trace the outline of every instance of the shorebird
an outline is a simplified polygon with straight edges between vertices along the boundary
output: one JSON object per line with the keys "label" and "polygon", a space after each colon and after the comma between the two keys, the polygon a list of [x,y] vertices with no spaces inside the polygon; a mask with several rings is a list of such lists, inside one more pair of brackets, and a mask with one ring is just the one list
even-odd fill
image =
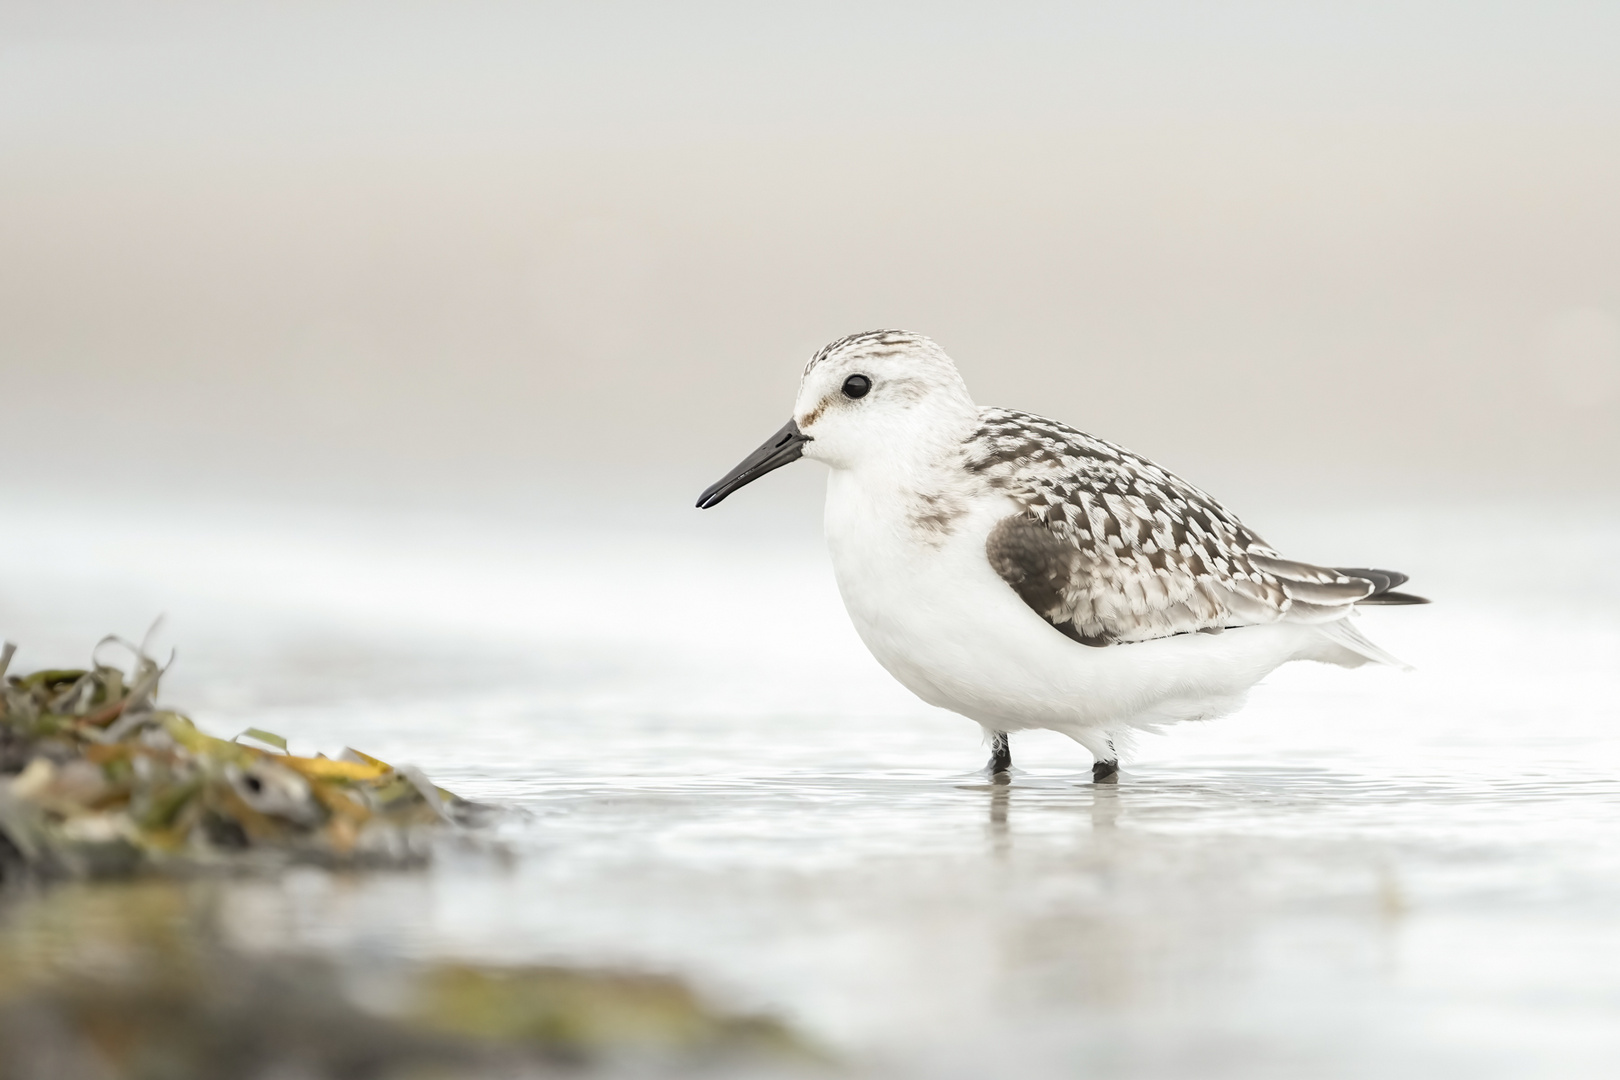
{"label": "shorebird", "polygon": [[1370,662],[1405,666],[1364,637],[1350,622],[1357,606],[1427,603],[1395,589],[1407,575],[1387,570],[1324,567],[1285,558],[1209,495],[1140,455],[1052,420],[1013,410],[975,405],[953,362],[933,340],[901,330],[851,334],[820,349],[805,367],[791,420],[698,499],[705,509],[773,470],[805,456],[829,466],[824,526],[838,588],[858,634],[880,664],[920,699],[980,723],[992,748],[986,771],[994,778],[1011,770],[1010,733],[1044,727],[1067,735],[1093,754],[1093,781],[1117,779],[1119,751],[1134,733],[1235,711],[1255,684],[1283,663],[1306,659],[1353,668]]}

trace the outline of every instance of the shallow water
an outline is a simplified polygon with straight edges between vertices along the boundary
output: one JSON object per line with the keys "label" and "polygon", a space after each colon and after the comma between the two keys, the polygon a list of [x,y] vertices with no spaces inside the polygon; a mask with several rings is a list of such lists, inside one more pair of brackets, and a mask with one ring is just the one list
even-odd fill
{"label": "shallow water", "polygon": [[107,628],[137,635],[154,611],[170,613],[163,637],[181,651],[164,696],[220,735],[254,724],[287,734],[297,751],[358,749],[420,765],[458,794],[514,806],[494,845],[449,849],[432,870],[364,877],[300,870],[285,882],[221,882],[223,922],[237,948],[371,964],[382,958],[605,967],[675,975],[724,1008],[773,1015],[859,1072],[890,1076],[1609,1076],[1620,1063],[1620,575],[1620,517],[1555,508],[1514,516],[1488,505],[1343,517],[1297,514],[1267,535],[1301,555],[1402,566],[1440,604],[1370,613],[1363,628],[1418,671],[1293,668],[1272,676],[1240,715],[1141,741],[1117,786],[1091,786],[1087,754],[1056,735],[1015,738],[1019,775],[1002,787],[974,774],[986,753],[975,726],[917,703],[875,666],[848,628],[820,553],[796,536],[782,546],[680,524],[653,546],[624,532],[562,533],[540,522],[218,507],[122,508],[115,514],[21,492],[0,545],[0,615],[25,667],[78,660]]}

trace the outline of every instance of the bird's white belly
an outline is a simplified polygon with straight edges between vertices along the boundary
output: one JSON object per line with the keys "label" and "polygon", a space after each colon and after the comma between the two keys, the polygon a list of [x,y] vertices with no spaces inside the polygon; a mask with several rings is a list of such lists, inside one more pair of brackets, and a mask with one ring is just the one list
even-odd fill
{"label": "bird's white belly", "polygon": [[984,541],[994,524],[1017,508],[1001,495],[976,499],[945,535],[919,530],[897,506],[897,499],[871,497],[851,474],[836,471],[830,476],[825,529],[839,590],[859,635],[878,661],[904,685],[930,704],[950,709],[1001,731],[1048,727],[1070,734],[1153,725],[1220,714],[1237,707],[1250,687],[1279,664],[1309,654],[1319,637],[1307,627],[1279,625],[1097,648],[1075,643],[1037,616],[995,572],[985,555]]}

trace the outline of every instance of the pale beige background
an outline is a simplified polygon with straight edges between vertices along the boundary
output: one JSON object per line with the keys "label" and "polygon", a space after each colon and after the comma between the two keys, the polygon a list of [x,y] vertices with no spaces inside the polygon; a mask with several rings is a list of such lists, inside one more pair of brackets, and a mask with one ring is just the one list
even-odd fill
{"label": "pale beige background", "polygon": [[[457,854],[430,878],[223,885],[222,911],[252,947],[330,957],[360,994],[400,958],[591,964],[676,975],[742,1013],[782,1016],[874,1076],[1605,1077],[1620,1054],[1620,879],[1613,821],[1620,793],[1620,2],[952,3],[511,3],[0,0],[0,636],[19,642],[16,670],[78,665],[109,629],[137,640],[163,611],[164,698],[222,737],[256,725],[331,755],[347,745],[425,768],[451,791],[534,809],[533,828],[502,828],[499,860]],[[1417,672],[1288,666],[1236,716],[1143,739],[1118,790],[1091,788],[1086,753],[1053,732],[1018,736],[1019,781],[987,792],[966,776],[985,756],[976,725],[922,704],[877,665],[854,634],[818,545],[820,466],[799,463],[701,513],[695,495],[783,422],[805,355],[832,336],[886,324],[932,333],[956,355],[981,401],[1038,409],[1128,443],[1211,489],[1292,558],[1399,568],[1434,605],[1368,611],[1363,628]]]}
{"label": "pale beige background", "polygon": [[963,5],[533,4],[23,4],[5,0],[0,7],[0,441],[10,476],[71,483],[151,469],[178,482],[277,487],[565,483],[634,467],[660,501],[688,498],[784,419],[803,357],[823,341],[851,330],[894,325],[932,334],[957,357],[979,400],[1042,411],[1130,444],[1209,485],[1319,481],[1417,491],[1606,485],[1620,465],[1620,6],[1560,3]]}

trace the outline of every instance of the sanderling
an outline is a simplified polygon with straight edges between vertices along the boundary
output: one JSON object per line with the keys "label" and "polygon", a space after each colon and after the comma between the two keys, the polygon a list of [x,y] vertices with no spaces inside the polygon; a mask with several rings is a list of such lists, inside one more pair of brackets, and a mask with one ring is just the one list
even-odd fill
{"label": "sanderling", "polygon": [[1287,661],[1312,660],[1354,668],[1368,662],[1401,663],[1363,637],[1349,621],[1357,605],[1425,603],[1420,597],[1393,591],[1407,576],[1388,570],[1321,567],[1284,558],[1207,494],[1139,455],[1059,423],[1028,413],[975,405],[952,361],[934,341],[913,333],[885,330],[850,335],[825,346],[807,363],[790,422],[700,497],[699,508],[713,507],[733,491],[803,456],[830,466],[824,527],[840,594],[860,637],[881,665],[921,699],[979,722],[993,749],[987,772],[1002,775],[1012,766],[1008,733],[1042,727],[1064,733],[1093,753],[1095,781],[1115,778],[1120,748],[1133,732],[1233,712],[1260,679]]}

